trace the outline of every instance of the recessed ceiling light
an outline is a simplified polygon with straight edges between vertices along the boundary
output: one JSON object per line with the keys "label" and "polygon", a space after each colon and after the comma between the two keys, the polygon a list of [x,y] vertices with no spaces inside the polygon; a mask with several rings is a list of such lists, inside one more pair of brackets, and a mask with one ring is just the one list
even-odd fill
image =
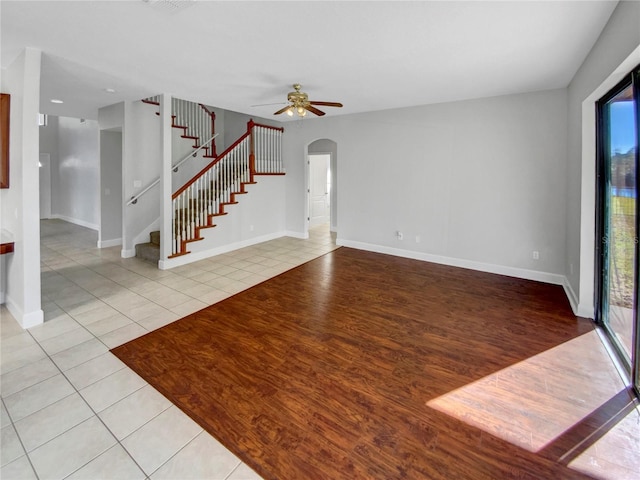
{"label": "recessed ceiling light", "polygon": [[108,93],[112,93],[110,94],[116,93],[116,90],[112,88],[105,88],[104,91]]}
{"label": "recessed ceiling light", "polygon": [[56,104],[60,104],[64,103],[63,100],[57,99],[51,99],[50,102]]}

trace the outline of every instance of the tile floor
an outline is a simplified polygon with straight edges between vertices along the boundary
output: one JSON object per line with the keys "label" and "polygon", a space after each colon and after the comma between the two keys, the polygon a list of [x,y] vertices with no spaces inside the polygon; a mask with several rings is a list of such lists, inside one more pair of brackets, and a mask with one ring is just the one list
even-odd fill
{"label": "tile floor", "polygon": [[261,478],[188,417],[108,351],[112,348],[337,248],[326,226],[313,228],[307,241],[286,237],[165,271],[141,260],[120,258],[120,247],[96,249],[97,232],[58,220],[46,220],[41,223],[42,306],[46,323],[23,331],[3,305],[0,328],[1,348],[1,462],[0,479],[208,479],[249,480]]}

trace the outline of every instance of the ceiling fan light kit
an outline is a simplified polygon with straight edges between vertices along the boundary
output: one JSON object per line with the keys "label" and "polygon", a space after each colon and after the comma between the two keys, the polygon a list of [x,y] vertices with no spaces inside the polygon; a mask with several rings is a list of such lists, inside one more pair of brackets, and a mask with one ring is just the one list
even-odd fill
{"label": "ceiling fan light kit", "polygon": [[308,110],[318,116],[322,116],[326,113],[314,107],[314,105],[337,107],[342,107],[343,105],[337,102],[330,102],[310,101],[307,94],[301,91],[301,85],[296,83],[297,84],[293,84],[294,91],[287,94],[287,99],[290,104],[274,113],[276,115],[286,112],[288,116],[293,116],[295,112],[300,117],[306,116]]}

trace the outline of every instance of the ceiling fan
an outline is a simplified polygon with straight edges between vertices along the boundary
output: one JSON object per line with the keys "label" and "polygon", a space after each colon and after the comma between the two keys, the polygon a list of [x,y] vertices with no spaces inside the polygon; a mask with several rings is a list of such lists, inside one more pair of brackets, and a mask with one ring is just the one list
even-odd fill
{"label": "ceiling fan", "polygon": [[285,113],[290,116],[293,116],[296,112],[298,116],[302,117],[306,116],[306,112],[308,111],[318,116],[322,116],[326,114],[314,106],[342,107],[343,105],[337,102],[309,101],[307,93],[301,91],[301,85],[296,83],[297,84],[293,84],[294,91],[288,93],[287,98],[290,104],[274,113],[274,115]]}

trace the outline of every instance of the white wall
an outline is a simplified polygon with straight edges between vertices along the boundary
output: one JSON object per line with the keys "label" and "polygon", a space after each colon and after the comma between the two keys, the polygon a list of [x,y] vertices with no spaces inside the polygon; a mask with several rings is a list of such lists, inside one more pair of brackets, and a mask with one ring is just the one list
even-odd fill
{"label": "white wall", "polygon": [[99,176],[100,172],[99,143],[99,129],[97,121],[65,117],[58,117],[58,154],[57,163],[52,163],[52,217],[58,218],[93,229],[98,231],[100,224],[99,194],[100,190]]}
{"label": "white wall", "polygon": [[595,181],[595,101],[636,65],[640,62],[637,50],[640,43],[640,2],[624,2],[619,3],[597,41],[568,87],[568,170],[566,190],[567,220],[567,257],[565,266],[572,305],[576,313],[582,316],[594,317]]}
{"label": "white wall", "polygon": [[[566,90],[556,90],[313,120],[301,122],[294,135],[284,135],[285,164],[287,173],[287,230],[304,233],[307,165],[304,158],[308,144],[319,138],[328,138],[337,142],[340,155],[338,166],[338,239],[342,244],[558,283],[563,279],[565,259],[566,108],[567,102]],[[398,240],[394,234],[400,229],[405,240]],[[539,252],[540,260],[532,259],[533,250]]]}
{"label": "white wall", "polygon": [[122,245],[122,237],[122,132],[118,131],[100,130],[100,137],[100,230],[99,247]]}
{"label": "white wall", "polygon": [[122,245],[122,223],[123,199],[122,188],[123,178],[122,171],[124,149],[123,142],[124,110],[124,103],[120,102],[98,110],[98,121],[100,132],[100,227],[98,244],[99,248]]}
{"label": "white wall", "polygon": [[[162,156],[160,130],[161,125],[159,119],[154,113],[154,109],[140,101],[125,104],[123,139],[124,148],[123,165],[123,190],[125,202],[138,193],[161,176]],[[135,205],[125,205],[123,215],[123,247],[122,256],[127,257],[135,255],[135,244],[150,241],[145,237],[150,231],[159,229],[161,191],[158,184],[138,200]],[[134,182],[141,182],[139,187],[134,186]]]}
{"label": "white wall", "polygon": [[261,176],[256,177],[257,184],[246,185],[247,194],[237,196],[238,204],[225,206],[228,215],[215,218],[216,227],[201,230],[204,239],[189,244],[190,255],[182,256],[160,262],[160,268],[166,269],[192,262],[204,258],[285,235],[285,176]]}
{"label": "white wall", "polygon": [[7,69],[2,71],[1,92],[11,94],[10,129],[10,188],[0,190],[0,207],[2,214],[2,228],[8,230],[13,236],[16,250],[1,262],[3,268],[2,277],[7,279],[5,294],[5,300],[8,310],[25,329],[43,322],[43,313],[41,309],[40,268],[39,171],[38,166],[39,154],[38,147],[39,129],[37,121],[39,108],[41,51],[27,47]]}
{"label": "white wall", "polygon": [[[47,125],[39,127],[40,136],[39,147],[39,153],[46,153],[50,155],[50,169],[59,164],[58,155],[58,116],[47,116]],[[52,171],[52,177],[54,172]]]}

